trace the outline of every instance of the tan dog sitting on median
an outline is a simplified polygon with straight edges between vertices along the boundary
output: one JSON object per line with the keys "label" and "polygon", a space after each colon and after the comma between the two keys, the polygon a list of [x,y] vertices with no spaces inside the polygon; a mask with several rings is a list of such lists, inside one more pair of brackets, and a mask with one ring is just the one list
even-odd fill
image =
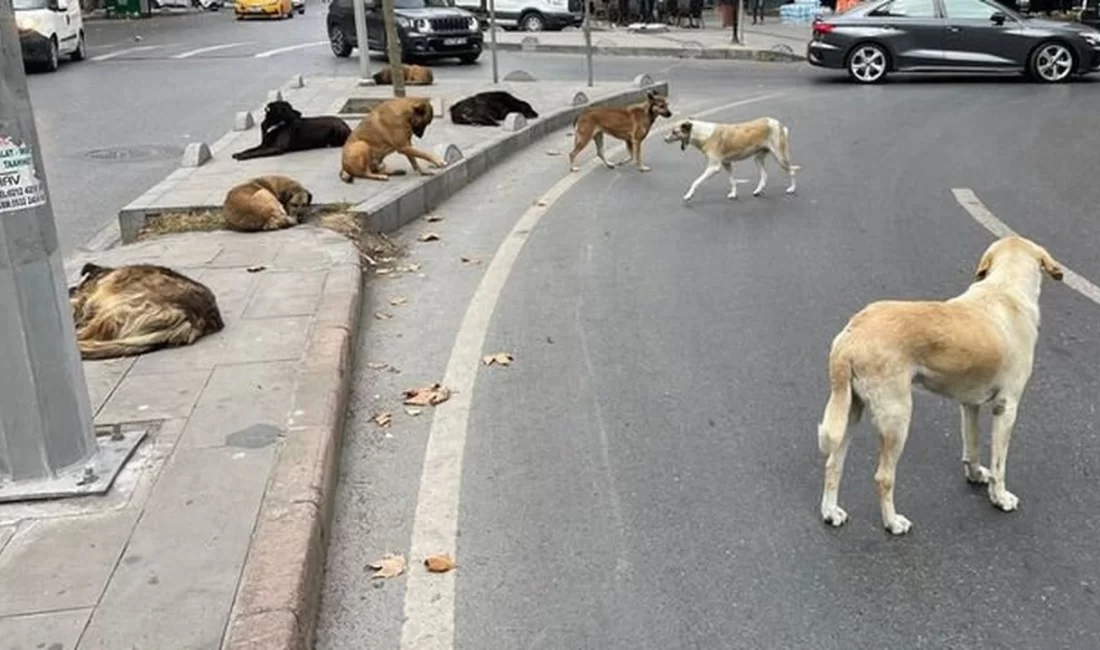
{"label": "tan dog sitting on median", "polygon": [[86,360],[105,359],[136,355],[166,347],[190,345],[201,337],[221,331],[225,326],[214,295],[206,286],[166,267],[151,265],[135,265],[112,268],[88,263],[82,268],[80,285],[68,289],[81,358]]}
{"label": "tan dog sitting on median", "polygon": [[[883,524],[891,534],[906,534],[912,523],[894,509],[895,471],[909,432],[913,384],[960,403],[964,474],[972,484],[987,484],[990,501],[1003,512],[1017,509],[1018,498],[1006,489],[1006,458],[1020,400],[1031,375],[1040,321],[1039,299],[1043,272],[1058,281],[1064,276],[1060,265],[1044,248],[1025,238],[1010,235],[990,245],[979,261],[975,280],[963,294],[945,301],[881,301],[870,304],[854,316],[832,342],[829,360],[830,395],[818,430],[819,446],[827,457],[821,511],[824,522],[840,527],[849,517],[838,505],[838,493],[850,437],[849,427],[859,421],[864,408],[868,408],[881,437],[876,479]],[[980,466],[978,415],[981,404],[992,405],[991,468]]]}
{"label": "tan dog sitting on median", "polygon": [[223,206],[223,215],[227,229],[242,232],[270,231],[298,225],[300,217],[312,203],[312,194],[295,180],[282,175],[265,175],[235,186],[227,193]]}
{"label": "tan dog sitting on median", "polygon": [[[430,85],[434,83],[434,78],[433,71],[428,67],[412,64],[406,64],[401,66],[403,72],[405,84],[410,86],[421,85]],[[386,64],[383,68],[371,76],[376,85],[392,85],[394,77],[392,67]]]}
{"label": "tan dog sitting on median", "polygon": [[[609,169],[632,158],[638,170],[643,172],[651,169],[642,163],[642,143],[649,133],[658,116],[672,117],[665,97],[650,90],[644,101],[624,107],[605,107],[589,108],[580,114],[574,124],[574,147],[569,156],[570,170],[575,172],[580,170],[575,162],[576,158],[593,139],[596,144],[597,156]],[[626,143],[629,157],[615,164],[609,162],[605,156],[603,136],[605,133]]]}
{"label": "tan dog sitting on median", "polygon": [[436,168],[443,168],[446,163],[432,154],[420,150],[412,146],[412,136],[423,138],[426,128],[433,122],[434,111],[430,101],[425,98],[402,97],[386,100],[373,109],[355,128],[343,147],[340,176],[343,181],[351,183],[355,177],[384,181],[389,180],[389,175],[403,175],[404,170],[388,171],[383,163],[384,158],[394,152],[404,155],[417,173],[423,175],[433,174],[421,168],[417,159],[423,159]]}
{"label": "tan dog sitting on median", "polygon": [[765,165],[767,155],[771,153],[775,157],[782,169],[788,173],[790,183],[785,193],[792,194],[796,191],[795,173],[801,167],[791,164],[789,150],[789,128],[777,119],[769,117],[762,117],[748,122],[725,124],[692,119],[685,120],[676,124],[664,138],[665,143],[680,142],[682,151],[690,144],[706,156],[706,168],[691,185],[683,197],[683,201],[690,201],[699,186],[722,168],[729,176],[731,188],[726,197],[732,200],[737,198],[737,190],[734,163],[753,156],[760,176],[752,196],[761,196],[768,180]]}

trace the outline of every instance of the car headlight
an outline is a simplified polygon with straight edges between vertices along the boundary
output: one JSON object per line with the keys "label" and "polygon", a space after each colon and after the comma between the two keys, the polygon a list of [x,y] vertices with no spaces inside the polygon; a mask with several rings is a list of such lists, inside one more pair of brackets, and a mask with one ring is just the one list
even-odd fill
{"label": "car headlight", "polygon": [[395,21],[396,25],[403,28],[409,28],[412,24],[410,20],[404,17],[400,16],[396,16]]}
{"label": "car headlight", "polygon": [[468,18],[469,30],[472,31],[479,31],[480,25],[478,18],[475,16],[471,16]]}
{"label": "car headlight", "polygon": [[40,23],[39,18],[31,16],[17,16],[16,21],[18,30],[29,31],[34,30]]}
{"label": "car headlight", "polygon": [[427,33],[432,31],[430,22],[426,19],[417,19],[413,24],[415,30],[423,33]]}

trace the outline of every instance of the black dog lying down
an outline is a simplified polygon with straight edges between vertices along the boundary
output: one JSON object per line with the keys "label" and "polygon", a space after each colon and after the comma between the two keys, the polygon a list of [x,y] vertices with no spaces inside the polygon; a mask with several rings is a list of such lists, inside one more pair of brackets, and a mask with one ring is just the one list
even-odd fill
{"label": "black dog lying down", "polygon": [[288,102],[280,100],[268,103],[265,109],[265,116],[261,124],[261,142],[258,146],[232,154],[234,160],[245,160],[262,157],[276,156],[291,152],[332,147],[342,147],[350,134],[352,129],[340,118],[332,116],[305,117]]}
{"label": "black dog lying down", "polygon": [[451,123],[461,125],[473,125],[498,126],[508,113],[519,113],[529,120],[539,116],[528,103],[517,98],[505,91],[485,91],[466,98],[450,106]]}

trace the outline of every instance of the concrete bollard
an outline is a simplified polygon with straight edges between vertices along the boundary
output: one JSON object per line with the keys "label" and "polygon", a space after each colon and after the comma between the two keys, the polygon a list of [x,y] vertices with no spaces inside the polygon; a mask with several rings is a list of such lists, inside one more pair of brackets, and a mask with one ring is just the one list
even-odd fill
{"label": "concrete bollard", "polygon": [[535,77],[529,73],[523,70],[513,70],[505,75],[502,80],[505,82],[532,82],[537,81]]}
{"label": "concrete bollard", "polygon": [[267,102],[283,101],[283,96],[281,90],[275,89],[277,90],[270,91],[267,96]]}
{"label": "concrete bollard", "polygon": [[181,159],[180,166],[186,168],[195,168],[199,167],[212,159],[212,154],[208,145],[204,142],[193,142],[186,145],[184,152]]}
{"label": "concrete bollard", "polygon": [[572,99],[572,106],[578,106],[586,104],[590,101],[588,97],[584,92],[577,91],[574,95]]}
{"label": "concrete bollard", "polygon": [[697,58],[702,57],[705,49],[704,45],[697,41],[686,41],[683,45],[680,51],[681,58]]}
{"label": "concrete bollard", "polygon": [[439,158],[445,161],[448,166],[463,159],[464,155],[460,148],[456,145],[448,143],[449,144],[441,144],[433,146],[433,153]]}
{"label": "concrete bollard", "polygon": [[512,132],[521,130],[527,126],[527,122],[525,116],[522,114],[513,112],[507,114],[501,126],[503,130]]}
{"label": "concrete bollard", "polygon": [[255,126],[255,121],[251,112],[247,111],[235,113],[234,131],[245,131],[249,130]]}
{"label": "concrete bollard", "polygon": [[522,39],[521,44],[521,51],[533,51],[537,49],[539,42],[537,38],[533,36],[527,36]]}
{"label": "concrete bollard", "polygon": [[647,74],[643,73],[638,75],[634,77],[633,81],[634,85],[640,88],[644,88],[649,86],[653,84],[653,79]]}

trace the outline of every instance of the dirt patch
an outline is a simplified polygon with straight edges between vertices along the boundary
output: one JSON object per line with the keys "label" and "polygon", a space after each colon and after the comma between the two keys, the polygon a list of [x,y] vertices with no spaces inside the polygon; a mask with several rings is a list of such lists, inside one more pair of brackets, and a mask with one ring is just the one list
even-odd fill
{"label": "dirt patch", "polygon": [[220,211],[202,210],[196,211],[164,213],[148,218],[145,224],[139,231],[136,238],[138,242],[165,235],[189,232],[206,232],[224,229],[225,223]]}

